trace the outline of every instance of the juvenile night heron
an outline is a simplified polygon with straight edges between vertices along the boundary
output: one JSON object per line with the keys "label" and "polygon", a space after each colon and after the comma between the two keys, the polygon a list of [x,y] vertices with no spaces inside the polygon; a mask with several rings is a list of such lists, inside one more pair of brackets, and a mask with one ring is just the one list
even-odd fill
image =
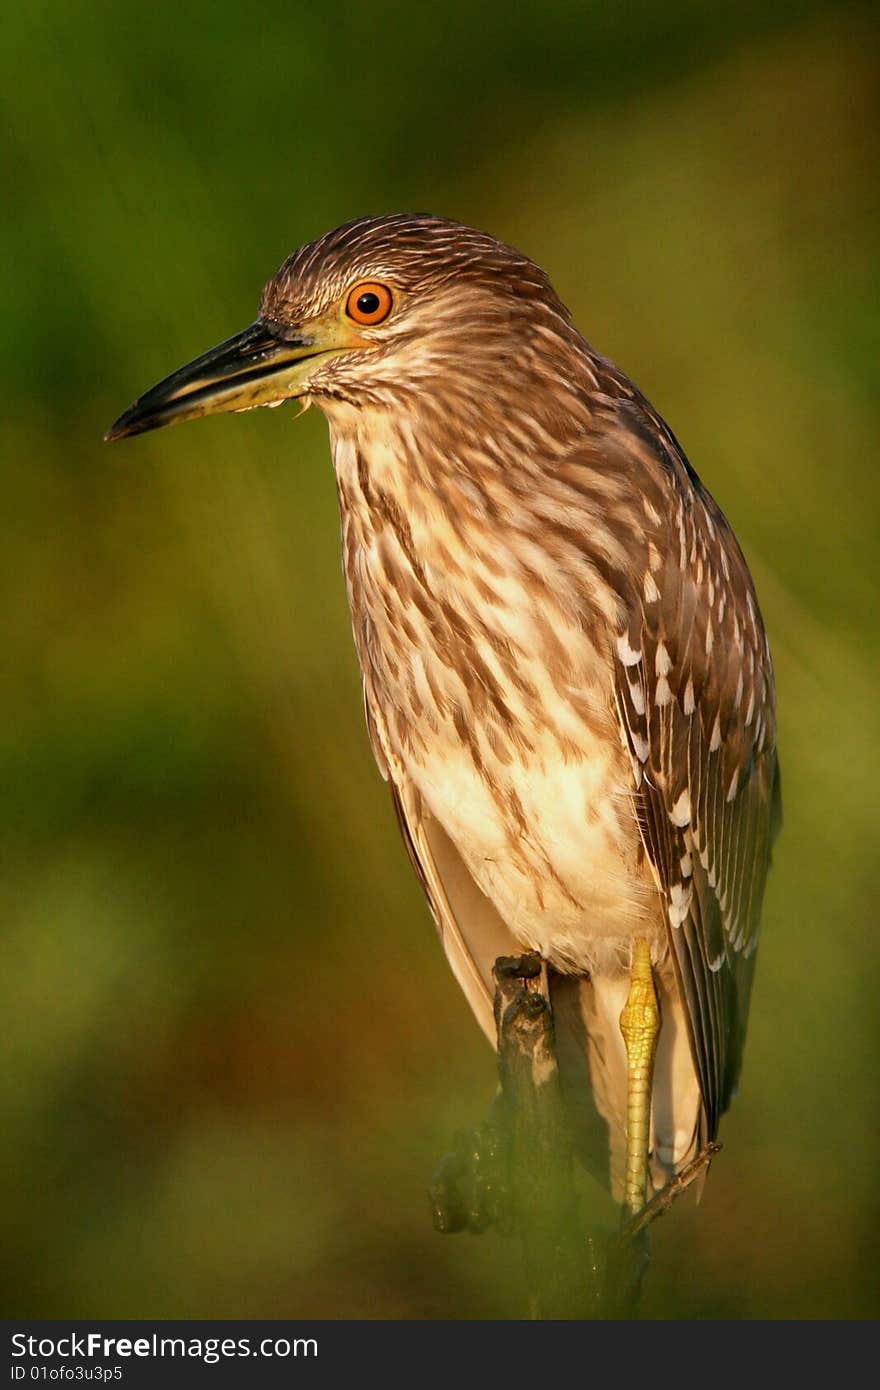
{"label": "juvenile night heron", "polygon": [[318,406],[328,418],[339,497],[345,569],[370,737],[452,968],[481,1026],[494,1041],[491,970],[496,957],[536,949],[546,961],[562,1075],[574,1132],[588,1165],[602,1164],[619,1199],[634,1211],[713,1140],[740,1073],[761,905],[779,804],[772,663],[750,575],[732,531],[663,421],[628,379],[583,339],[542,271],[518,251],[479,231],[437,217],[398,215],[352,222],[295,251],[266,286],[256,323],[168,377],[126,411],[107,434],[114,439],[209,414],[298,400]]}

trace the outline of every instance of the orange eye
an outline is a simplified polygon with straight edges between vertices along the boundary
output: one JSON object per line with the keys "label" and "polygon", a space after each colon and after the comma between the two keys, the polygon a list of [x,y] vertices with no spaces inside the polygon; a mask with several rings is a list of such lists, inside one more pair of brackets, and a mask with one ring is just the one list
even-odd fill
{"label": "orange eye", "polygon": [[364,282],[351,290],[346,303],[346,313],[354,321],[363,325],[372,326],[380,323],[388,316],[393,303],[391,291],[384,284],[373,282]]}

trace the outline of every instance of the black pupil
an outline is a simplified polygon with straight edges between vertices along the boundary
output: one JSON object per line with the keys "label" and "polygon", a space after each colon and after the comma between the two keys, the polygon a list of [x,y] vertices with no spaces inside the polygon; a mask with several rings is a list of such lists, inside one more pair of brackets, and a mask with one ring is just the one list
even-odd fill
{"label": "black pupil", "polygon": [[373,292],[365,292],[358,297],[356,304],[358,311],[365,316],[369,316],[375,313],[380,307],[380,298]]}

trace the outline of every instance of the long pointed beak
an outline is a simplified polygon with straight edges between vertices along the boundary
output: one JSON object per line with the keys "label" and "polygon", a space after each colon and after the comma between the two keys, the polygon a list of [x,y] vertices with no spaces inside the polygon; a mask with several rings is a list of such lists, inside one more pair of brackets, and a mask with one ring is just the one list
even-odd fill
{"label": "long pointed beak", "polygon": [[274,334],[266,324],[259,321],[183,366],[144,394],[118,418],[105,435],[105,440],[112,441],[169,425],[221,412],[246,410],[263,405],[278,404],[299,394],[310,369],[306,364],[313,358],[328,356],[327,347],[304,335],[283,339]]}

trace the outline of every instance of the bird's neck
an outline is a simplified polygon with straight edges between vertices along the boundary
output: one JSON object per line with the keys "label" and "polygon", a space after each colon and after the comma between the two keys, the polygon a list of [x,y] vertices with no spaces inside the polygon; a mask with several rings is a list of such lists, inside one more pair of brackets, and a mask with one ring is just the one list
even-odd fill
{"label": "bird's neck", "polygon": [[524,407],[521,396],[511,390],[505,399],[482,400],[477,390],[465,395],[451,390],[446,394],[427,392],[420,397],[402,395],[394,408],[332,399],[316,401],[328,419],[333,457],[342,501],[374,515],[391,501],[415,522],[444,521],[459,528],[481,527],[498,537],[506,528],[525,525],[533,514],[536,497],[551,487],[555,461],[570,455],[590,426],[589,408],[556,412],[552,433]]}
{"label": "bird's neck", "polygon": [[393,539],[394,549],[406,555],[407,565],[436,576],[435,582],[454,591],[457,576],[476,557],[491,559],[518,530],[527,525],[536,486],[528,484],[525,468],[517,463],[518,456],[532,457],[523,442],[517,445],[512,425],[510,437],[497,438],[478,421],[443,429],[427,414],[435,405],[418,410],[333,406],[327,410],[343,526],[361,551],[388,550],[384,543]]}
{"label": "bird's neck", "polygon": [[599,630],[617,623],[625,541],[608,527],[609,479],[596,470],[594,494],[586,484],[592,471],[588,462],[577,462],[574,482],[570,463],[571,443],[556,445],[546,436],[538,446],[515,417],[502,438],[488,431],[451,429],[442,434],[420,413],[321,404],[329,419],[342,522],[345,569],[356,629],[360,618],[372,615],[379,627],[391,594],[441,606],[450,623],[487,605],[530,606],[538,616],[560,607],[574,623],[583,622],[587,605]]}
{"label": "bird's neck", "polygon": [[607,576],[607,555],[601,573],[591,555],[591,512],[586,497],[580,496],[581,529],[575,529],[549,467],[544,488],[527,487],[512,458],[507,474],[488,454],[491,440],[450,436],[449,455],[442,460],[426,446],[413,418],[328,409],[342,523],[343,560],[355,639],[369,708],[391,721],[385,749],[414,750],[435,724],[453,741],[466,737],[458,726],[465,690],[469,707],[493,704],[489,718],[498,750],[506,749],[511,713],[549,681],[585,703],[577,718],[594,718],[606,683],[605,651],[616,619],[619,598]]}

